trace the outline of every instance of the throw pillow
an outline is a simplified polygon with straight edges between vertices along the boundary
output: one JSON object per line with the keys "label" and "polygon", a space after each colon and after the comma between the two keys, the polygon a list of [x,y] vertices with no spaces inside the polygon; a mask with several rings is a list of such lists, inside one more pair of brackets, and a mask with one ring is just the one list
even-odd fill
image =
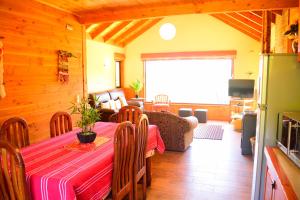
{"label": "throw pillow", "polygon": [[115,102],[116,109],[119,109],[117,110],[121,109],[122,105],[120,100],[118,98]]}
{"label": "throw pillow", "polygon": [[125,106],[127,106],[128,105],[126,100],[124,96],[119,96],[119,99],[121,103],[122,107]]}
{"label": "throw pillow", "polygon": [[115,101],[113,100],[109,100],[110,108],[111,109],[116,110],[116,108]]}
{"label": "throw pillow", "polygon": [[110,109],[110,103],[108,102],[101,102],[101,108]]}

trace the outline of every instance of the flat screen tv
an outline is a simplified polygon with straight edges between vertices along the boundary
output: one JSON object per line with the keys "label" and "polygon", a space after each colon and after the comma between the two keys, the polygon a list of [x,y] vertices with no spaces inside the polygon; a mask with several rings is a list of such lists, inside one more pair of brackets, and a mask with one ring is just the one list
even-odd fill
{"label": "flat screen tv", "polygon": [[251,79],[229,79],[229,84],[228,95],[232,97],[247,98],[253,98],[254,91],[254,87],[255,81]]}

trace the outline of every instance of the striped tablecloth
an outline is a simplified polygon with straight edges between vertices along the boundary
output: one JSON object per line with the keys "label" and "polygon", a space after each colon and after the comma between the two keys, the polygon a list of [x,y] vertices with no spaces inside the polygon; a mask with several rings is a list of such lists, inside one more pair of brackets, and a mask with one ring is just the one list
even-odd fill
{"label": "striped tablecloth", "polygon": [[[64,147],[76,140],[76,134],[77,130],[67,133],[61,136],[38,143],[22,149],[21,152],[24,160],[26,172],[26,180],[33,199],[42,200],[87,199],[102,199],[110,190],[112,182],[113,158],[113,139],[114,133],[118,124],[106,122],[97,122],[94,130],[98,136],[109,137],[111,139],[96,149],[91,151],[87,151],[71,150]],[[147,150],[156,149],[159,153],[163,153],[165,148],[164,144],[162,140],[157,126],[150,125],[149,130]]]}

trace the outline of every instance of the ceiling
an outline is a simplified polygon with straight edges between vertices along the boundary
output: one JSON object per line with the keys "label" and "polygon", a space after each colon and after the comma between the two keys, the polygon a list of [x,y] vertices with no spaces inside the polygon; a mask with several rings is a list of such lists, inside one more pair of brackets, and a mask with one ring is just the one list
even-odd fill
{"label": "ceiling", "polygon": [[45,4],[66,10],[78,16],[79,21],[84,24],[91,24],[101,22],[140,19],[144,18],[161,17],[173,15],[196,13],[215,13],[244,11],[257,10],[262,10],[266,9],[271,10],[295,7],[298,7],[300,1],[296,0],[36,0]]}
{"label": "ceiling", "polygon": [[86,25],[86,30],[92,39],[119,46],[124,47],[140,35],[156,24],[165,16],[193,13],[207,13],[258,41],[261,39],[262,31],[262,11],[252,11],[264,9],[275,10],[273,14],[273,20],[275,20],[275,13],[280,14],[280,10],[284,8],[298,7],[299,0],[171,0],[149,0],[145,1],[139,0],[36,0],[47,5],[65,10],[72,13],[77,16],[79,22]]}

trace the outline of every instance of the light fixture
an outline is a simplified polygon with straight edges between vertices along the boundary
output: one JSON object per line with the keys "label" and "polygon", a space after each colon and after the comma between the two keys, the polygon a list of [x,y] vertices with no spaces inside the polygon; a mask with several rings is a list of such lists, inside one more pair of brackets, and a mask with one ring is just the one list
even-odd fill
{"label": "light fixture", "polygon": [[160,28],[159,32],[162,39],[167,40],[171,40],[175,37],[176,33],[176,28],[173,24],[169,23],[164,23],[166,24],[163,24]]}

